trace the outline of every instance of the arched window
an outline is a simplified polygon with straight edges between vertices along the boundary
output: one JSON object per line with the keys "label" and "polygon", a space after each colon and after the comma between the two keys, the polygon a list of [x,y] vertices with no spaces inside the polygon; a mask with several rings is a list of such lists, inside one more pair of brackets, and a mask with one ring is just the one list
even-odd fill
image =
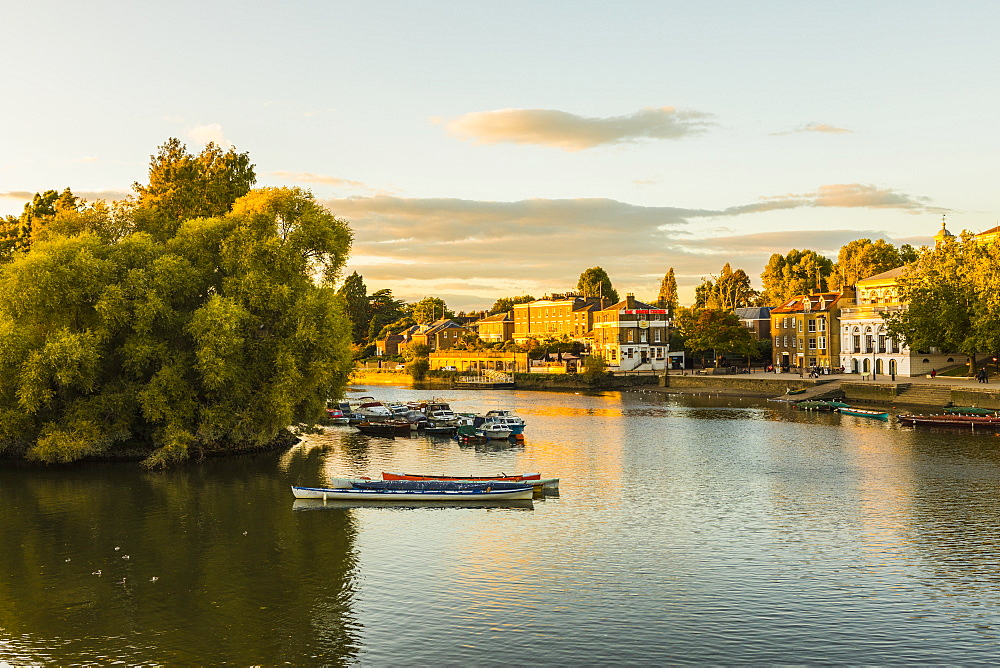
{"label": "arched window", "polygon": [[897,370],[897,362],[895,359],[891,359],[889,363],[889,372],[891,375],[895,375],[898,373]]}
{"label": "arched window", "polygon": [[870,369],[870,365],[869,364],[870,360],[866,357],[863,361],[863,371],[864,373],[868,373]]}

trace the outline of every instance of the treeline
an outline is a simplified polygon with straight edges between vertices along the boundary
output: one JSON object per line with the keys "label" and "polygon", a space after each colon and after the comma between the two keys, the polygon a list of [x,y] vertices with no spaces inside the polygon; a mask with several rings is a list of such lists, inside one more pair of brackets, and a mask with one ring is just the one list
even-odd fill
{"label": "treeline", "polygon": [[68,462],[87,457],[118,457],[141,453],[147,466],[161,466],[196,455],[265,446],[287,435],[289,425],[315,422],[330,397],[340,396],[350,369],[350,333],[335,285],[353,239],[347,224],[320,207],[308,192],[295,188],[251,189],[257,178],[248,155],[210,145],[195,156],[177,139],[169,139],[151,158],[147,184],[134,184],[135,195],[119,202],[84,203],[68,189],[38,193],[19,216],[5,218],[0,230],[0,455],[50,462]]}

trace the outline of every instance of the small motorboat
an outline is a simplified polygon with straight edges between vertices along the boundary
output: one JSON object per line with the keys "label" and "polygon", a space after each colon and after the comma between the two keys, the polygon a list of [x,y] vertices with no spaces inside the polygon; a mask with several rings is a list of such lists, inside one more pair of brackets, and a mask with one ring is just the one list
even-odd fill
{"label": "small motorboat", "polygon": [[511,429],[512,434],[516,435],[524,433],[525,423],[523,419],[508,410],[490,410],[484,415],[480,416],[476,416],[473,422],[474,426],[480,427],[487,422],[505,426]]}
{"label": "small motorboat", "polygon": [[793,395],[802,394],[806,392],[806,388],[796,389],[786,388],[786,395]]}
{"label": "small motorboat", "polygon": [[337,409],[331,409],[329,408],[325,410],[326,414],[324,421],[325,424],[334,425],[346,425],[350,424],[350,416],[344,414],[343,410]]}
{"label": "small motorboat", "polygon": [[476,427],[476,434],[490,440],[505,440],[510,438],[515,432],[510,426],[500,421],[488,420]]}
{"label": "small motorboat", "polygon": [[889,415],[887,411],[881,411],[851,407],[842,407],[837,410],[842,414],[864,417],[887,421]]}
{"label": "small motorboat", "polygon": [[439,485],[423,488],[412,487],[420,483],[409,482],[410,487],[400,489],[392,488],[332,488],[292,487],[293,495],[298,499],[347,500],[399,501],[403,502],[422,501],[472,501],[476,502],[518,500],[530,500],[535,492],[530,484],[516,487],[495,488],[491,483],[472,485],[453,483],[453,488],[443,488]]}

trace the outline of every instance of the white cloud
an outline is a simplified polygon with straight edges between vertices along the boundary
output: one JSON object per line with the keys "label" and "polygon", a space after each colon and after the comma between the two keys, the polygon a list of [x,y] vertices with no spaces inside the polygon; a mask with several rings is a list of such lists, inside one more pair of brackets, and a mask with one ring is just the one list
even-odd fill
{"label": "white cloud", "polygon": [[221,147],[228,150],[233,144],[224,136],[221,124],[216,123],[193,127],[187,131],[187,137],[194,142],[201,144],[205,144],[212,142]]}
{"label": "white cloud", "polygon": [[822,123],[811,122],[800,127],[787,131],[771,133],[773,135],[783,135],[801,133],[812,133],[810,132],[829,134],[847,134],[855,132],[849,129]]}
{"label": "white cloud", "polygon": [[550,146],[569,151],[577,151],[608,144],[632,143],[649,139],[678,139],[704,132],[711,124],[708,120],[712,114],[690,110],[679,110],[673,107],[646,108],[629,115],[605,118],[589,118],[558,110],[540,109],[507,109],[470,113],[447,122],[446,127],[451,134],[481,144],[511,143]]}

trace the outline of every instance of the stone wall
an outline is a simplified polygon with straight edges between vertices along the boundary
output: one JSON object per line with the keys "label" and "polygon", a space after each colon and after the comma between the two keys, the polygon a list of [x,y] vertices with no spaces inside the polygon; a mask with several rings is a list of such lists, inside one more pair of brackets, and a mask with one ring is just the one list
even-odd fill
{"label": "stone wall", "polygon": [[951,393],[951,400],[954,405],[959,406],[973,406],[983,408],[996,409],[1000,409],[1000,390],[988,390],[981,388],[974,389],[970,388],[954,388]]}
{"label": "stone wall", "polygon": [[840,388],[843,392],[846,399],[851,400],[873,402],[892,402],[898,394],[896,385],[892,384],[882,384],[870,382],[845,382],[841,383]]}
{"label": "stone wall", "polygon": [[758,393],[764,396],[776,396],[784,394],[787,389],[805,389],[813,387],[820,383],[812,379],[804,379],[800,377],[784,377],[761,373],[759,378],[741,378],[713,375],[679,375],[671,374],[660,377],[660,386],[678,389],[713,388],[721,388]]}

